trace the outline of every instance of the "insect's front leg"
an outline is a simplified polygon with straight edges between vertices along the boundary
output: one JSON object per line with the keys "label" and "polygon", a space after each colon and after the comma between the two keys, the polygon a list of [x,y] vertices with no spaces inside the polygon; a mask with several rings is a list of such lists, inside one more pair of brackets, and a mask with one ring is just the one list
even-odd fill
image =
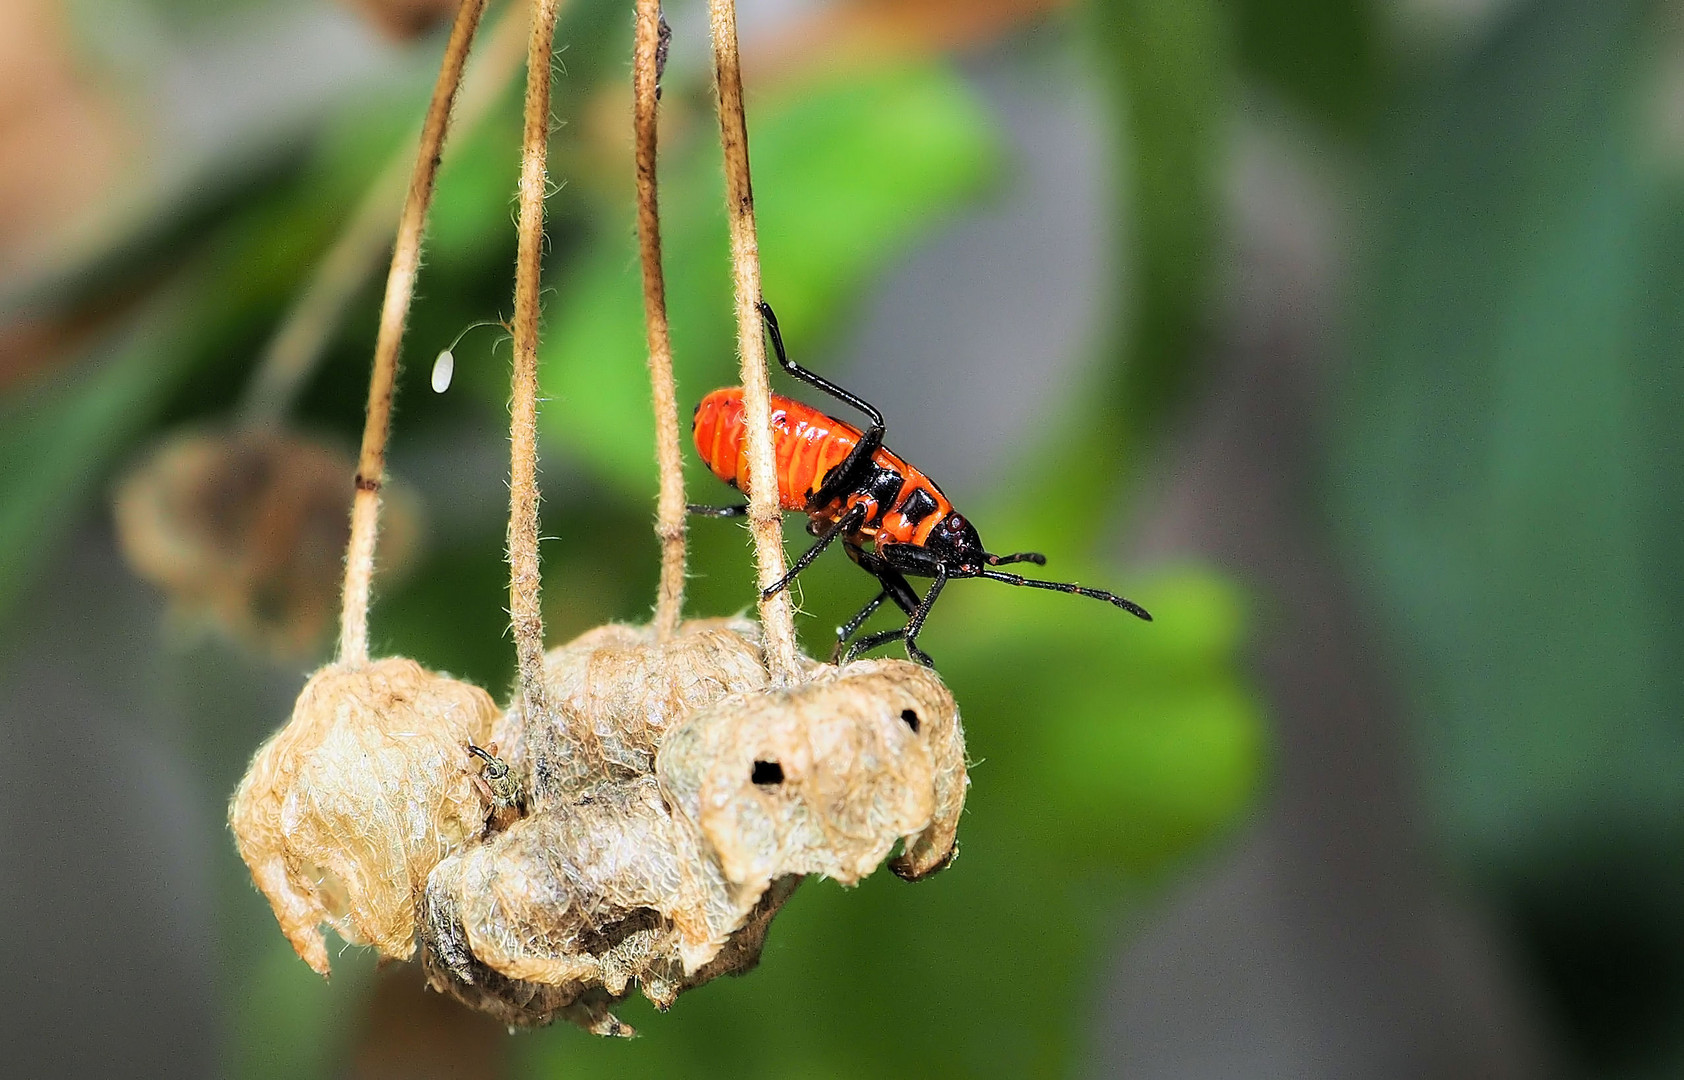
{"label": "insect's front leg", "polygon": [[785,588],[804,570],[837,538],[851,535],[864,523],[870,510],[863,502],[852,507],[836,522],[821,534],[815,543],[805,551],[780,579],[761,591],[761,599],[767,599]]}
{"label": "insect's front leg", "polygon": [[830,663],[834,665],[840,663],[846,644],[866,621],[890,596],[888,589],[884,588],[842,627],[836,629],[837,640],[830,657]]}

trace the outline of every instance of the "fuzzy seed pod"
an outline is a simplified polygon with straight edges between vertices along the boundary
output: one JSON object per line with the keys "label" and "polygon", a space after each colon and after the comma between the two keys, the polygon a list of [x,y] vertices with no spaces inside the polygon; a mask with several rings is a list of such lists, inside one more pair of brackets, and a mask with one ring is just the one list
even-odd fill
{"label": "fuzzy seed pod", "polygon": [[[164,589],[179,613],[206,620],[239,641],[282,658],[301,658],[319,646],[337,611],[355,462],[341,450],[292,433],[268,430],[200,430],[175,434],[147,456],[120,484],[114,506],[119,547],[136,572]],[[389,571],[407,560],[417,534],[412,497],[389,493],[380,557]]]}
{"label": "fuzzy seed pod", "polygon": [[734,695],[694,714],[663,742],[657,766],[662,792],[677,812],[697,827],[735,889],[754,896],[774,879],[791,874],[823,874],[850,886],[877,867],[897,840],[905,840],[905,853],[894,863],[897,874],[914,880],[934,872],[951,860],[966,786],[963,735],[955,702],[938,677],[928,668],[898,660],[865,660],[840,668],[819,668],[811,682],[789,689]]}
{"label": "fuzzy seed pod", "polygon": [[[683,991],[723,974],[737,974],[756,964],[771,920],[805,873],[821,873],[851,885],[876,868],[898,841],[906,846],[893,868],[916,880],[950,861],[967,782],[962,731],[954,701],[933,671],[904,661],[868,660],[840,669],[815,666],[811,683],[787,690],[769,690],[749,622],[689,622],[679,636],[662,645],[644,627],[604,626],[550,653],[546,664],[555,719],[549,731],[528,731],[522,754],[537,790],[548,789],[529,816],[440,862],[429,879],[421,915],[425,960],[433,986],[513,1025],[533,1025],[564,1017],[600,1033],[627,1033],[607,1008],[636,988],[663,1010]],[[500,719],[498,742],[519,747],[516,711]]]}
{"label": "fuzzy seed pod", "polygon": [[652,774],[662,736],[702,705],[768,684],[755,623],[740,618],[688,621],[665,643],[649,627],[615,624],[599,627],[547,653],[545,668],[553,719],[528,731],[516,706],[500,716],[494,736],[513,771],[528,778],[532,814],[438,865],[428,885],[422,922],[427,967],[434,986],[513,1025],[545,1024],[559,1015],[599,1033],[630,1033],[605,1007],[637,987],[663,1009],[689,986],[754,966],[771,917],[795,887],[795,877],[743,900],[730,891],[692,826],[671,817]]}
{"label": "fuzzy seed pod", "polygon": [[487,743],[498,709],[485,691],[402,658],[386,658],[358,668],[331,666],[318,670],[301,692],[289,722],[258,750],[232,801],[229,820],[241,855],[298,954],[324,977],[330,968],[320,924],[329,924],[349,942],[373,945],[384,956],[403,960],[413,953],[418,899],[435,864],[485,829],[488,808],[475,786],[467,743]]}
{"label": "fuzzy seed pod", "polygon": [[[487,995],[510,1003],[497,1014],[520,1024],[541,1023],[599,990],[610,1003],[627,995],[635,984],[656,1007],[667,1009],[682,991],[721,975],[742,973],[756,964],[772,916],[793,891],[797,878],[786,878],[744,903],[726,883],[689,823],[671,817],[651,776],[604,784],[584,794],[574,806],[535,813],[482,844],[472,845],[434,869],[423,908],[423,932],[435,986],[452,993],[457,983],[471,988],[457,995],[481,1008]],[[599,1024],[604,1018],[592,1012],[585,1018]]]}
{"label": "fuzzy seed pod", "polygon": [[769,679],[761,658],[758,624],[744,618],[690,620],[670,640],[660,642],[651,627],[608,623],[546,653],[544,679],[559,722],[546,730],[524,731],[513,708],[499,721],[496,739],[516,772],[530,772],[535,804],[556,800],[573,801],[579,794],[606,779],[650,775],[662,735],[693,710],[730,694],[765,688]]}

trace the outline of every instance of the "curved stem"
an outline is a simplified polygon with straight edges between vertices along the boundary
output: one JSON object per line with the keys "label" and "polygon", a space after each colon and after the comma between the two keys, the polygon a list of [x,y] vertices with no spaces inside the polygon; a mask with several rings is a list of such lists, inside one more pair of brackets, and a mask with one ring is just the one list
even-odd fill
{"label": "curved stem", "polygon": [[676,631],[682,618],[686,567],[686,508],[676,394],[662,265],[657,176],[658,124],[658,52],[661,35],[661,0],[637,0],[633,73],[638,220],[647,342],[660,483],[655,531],[661,548],[661,572],[654,624],[658,640],[668,640]]}
{"label": "curved stem", "polygon": [[741,371],[744,389],[749,491],[749,527],[754,541],[761,598],[759,606],[767,665],[775,684],[788,685],[802,678],[793,625],[793,607],[788,590],[766,593],[785,573],[778,488],[771,430],[770,392],[760,314],[761,282],[735,15],[734,0],[709,0],[725,176]]}
{"label": "curved stem", "polygon": [[550,114],[551,55],[560,0],[533,0],[531,29],[528,43],[523,145],[518,195],[519,215],[513,326],[513,367],[511,401],[511,496],[508,535],[511,623],[515,639],[521,705],[526,723],[549,713],[543,675],[543,634],[539,548],[539,495],[537,477],[538,325],[546,185],[546,161]]}
{"label": "curved stem", "polygon": [[419,267],[422,236],[455,95],[486,0],[464,0],[453,25],[424,125],[408,194],[397,233],[376,342],[363,437],[356,476],[341,610],[340,663],[355,666],[368,661],[367,619],[378,525],[379,491],[384,476],[385,452],[401,341]]}
{"label": "curved stem", "polygon": [[[359,289],[387,255],[393,240],[393,218],[400,213],[414,163],[413,152],[407,145],[396,154],[374,180],[264,350],[239,408],[239,423],[246,428],[273,427],[284,419],[315,370]],[[525,23],[514,5],[484,37],[464,78],[452,125],[459,136],[476,128],[490,111],[524,59]]]}

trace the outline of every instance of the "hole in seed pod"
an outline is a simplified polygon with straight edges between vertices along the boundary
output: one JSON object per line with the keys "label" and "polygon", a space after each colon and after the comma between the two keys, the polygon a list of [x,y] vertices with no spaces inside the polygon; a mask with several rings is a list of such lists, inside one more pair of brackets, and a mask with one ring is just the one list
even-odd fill
{"label": "hole in seed pod", "polygon": [[915,710],[911,709],[905,709],[900,713],[901,718],[914,734],[918,733],[920,726],[920,720]]}
{"label": "hole in seed pod", "polygon": [[783,770],[778,762],[756,760],[753,765],[751,780],[755,785],[772,785],[781,784],[784,779]]}
{"label": "hole in seed pod", "polygon": [[581,933],[579,941],[580,947],[590,954],[600,956],[619,946],[636,933],[659,929],[664,923],[659,913],[648,907],[638,907],[619,919]]}

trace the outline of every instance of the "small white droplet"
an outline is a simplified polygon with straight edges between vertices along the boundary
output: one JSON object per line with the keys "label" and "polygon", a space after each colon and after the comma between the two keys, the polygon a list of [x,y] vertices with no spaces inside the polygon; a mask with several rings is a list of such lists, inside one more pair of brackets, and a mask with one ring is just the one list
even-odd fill
{"label": "small white droplet", "polygon": [[444,393],[449,387],[452,380],[454,368],[454,357],[451,350],[447,349],[439,353],[432,370],[431,377],[431,387],[437,393]]}

